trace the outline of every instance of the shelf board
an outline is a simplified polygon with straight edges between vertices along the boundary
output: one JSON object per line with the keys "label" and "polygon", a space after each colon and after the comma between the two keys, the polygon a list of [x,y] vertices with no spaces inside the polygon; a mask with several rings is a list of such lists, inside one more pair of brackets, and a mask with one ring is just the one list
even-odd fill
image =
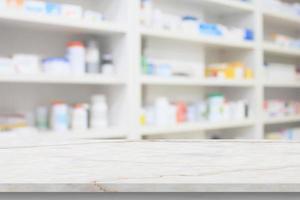
{"label": "shelf board", "polygon": [[197,132],[213,130],[230,129],[237,128],[241,128],[251,126],[252,126],[256,123],[252,120],[245,120],[241,121],[237,121],[219,122],[212,123],[212,122],[195,123],[191,123],[181,124],[165,127],[142,127],[141,132],[143,136],[158,135],[174,134],[179,133]]}
{"label": "shelf board", "polygon": [[227,87],[252,87],[256,84],[254,80],[224,80],[206,79],[186,78],[178,77],[174,77],[168,78],[160,77],[142,76],[141,81],[142,85],[153,85],[180,86],[206,86]]}
{"label": "shelf board", "polygon": [[83,20],[69,20],[61,17],[57,17],[42,15],[27,14],[23,12],[3,11],[3,9],[0,13],[0,22],[5,23],[11,26],[13,25],[17,27],[30,27],[40,29],[59,31],[73,32],[80,33],[93,33],[110,35],[113,34],[125,34],[126,30],[123,25],[105,21],[97,23],[90,23]]}
{"label": "shelf board", "polygon": [[[300,25],[300,16],[293,15],[284,13],[282,13],[270,10],[265,10],[263,13],[265,19],[272,23],[279,23],[284,25],[285,26],[294,26],[295,28]],[[298,28],[299,30],[299,27]]]}
{"label": "shelf board", "polygon": [[292,81],[280,82],[276,82],[266,81],[264,85],[265,87],[270,88],[300,88],[300,81]]}
{"label": "shelf board", "polygon": [[[76,138],[85,139],[126,139],[127,137],[126,133],[123,132],[127,132],[123,129],[109,128],[104,130],[98,131],[89,130],[87,131],[71,131],[63,133],[64,137]],[[59,133],[51,131],[47,132],[43,132],[39,133],[42,135],[43,134],[54,136],[59,136]]]}
{"label": "shelf board", "polygon": [[275,44],[269,42],[265,42],[263,46],[264,46],[264,48],[265,52],[280,55],[284,55],[292,57],[300,57],[300,47],[299,49],[297,48],[287,47]]}
{"label": "shelf board", "polygon": [[202,36],[199,34],[193,34],[163,30],[155,30],[143,27],[142,26],[140,32],[143,37],[150,38],[158,38],[165,39],[182,41],[189,42],[198,43],[202,44],[206,46],[215,47],[225,47],[229,48],[246,49],[250,50],[255,48],[254,42],[240,41],[230,41],[225,39],[221,37],[216,37]]}
{"label": "shelf board", "polygon": [[232,13],[232,12],[237,11],[246,12],[244,11],[250,12],[254,11],[254,5],[251,3],[241,2],[237,0],[204,0],[200,1],[196,0],[189,0],[193,2],[201,3],[202,6],[204,4],[211,7],[211,9],[218,10],[219,14],[220,12],[224,12],[225,9]]}
{"label": "shelf board", "polygon": [[34,75],[20,75],[14,74],[16,75],[0,75],[0,83],[28,83],[49,84],[67,84],[88,85],[120,85],[125,84],[125,81],[119,79],[114,77],[110,77],[101,75],[91,75],[77,76],[73,76],[63,75],[65,76],[47,75],[40,74]]}
{"label": "shelf board", "polygon": [[300,122],[300,115],[296,115],[298,116],[290,116],[278,117],[264,119],[266,120],[264,121],[266,125],[280,124],[289,123]]}
{"label": "shelf board", "polygon": [[26,130],[18,132],[19,131],[8,133],[0,133],[0,138],[3,137],[25,137],[23,138],[30,137],[45,137],[66,138],[71,138],[90,139],[123,139],[127,138],[127,133],[129,132],[124,130],[126,129],[116,128],[106,128],[102,130],[98,130],[74,131],[61,132],[47,131],[39,131],[33,128],[28,128],[30,129]]}

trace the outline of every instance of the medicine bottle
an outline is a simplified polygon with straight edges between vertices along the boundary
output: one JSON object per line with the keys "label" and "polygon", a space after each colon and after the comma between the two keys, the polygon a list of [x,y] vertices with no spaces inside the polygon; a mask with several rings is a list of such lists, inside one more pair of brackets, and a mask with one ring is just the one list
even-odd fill
{"label": "medicine bottle", "polygon": [[87,44],[86,55],[87,73],[89,73],[94,74],[99,73],[100,69],[100,51],[98,47],[98,45],[96,41],[89,41],[88,46]]}
{"label": "medicine bottle", "polygon": [[67,56],[68,59],[70,63],[71,68],[71,72],[76,75],[81,75],[85,73],[86,72],[85,67],[86,57],[85,48],[82,42],[78,41],[73,41],[68,43]]}
{"label": "medicine bottle", "polygon": [[107,127],[108,125],[108,107],[106,97],[103,95],[96,95],[92,97],[92,99],[90,113],[90,125],[91,129],[102,129]]}

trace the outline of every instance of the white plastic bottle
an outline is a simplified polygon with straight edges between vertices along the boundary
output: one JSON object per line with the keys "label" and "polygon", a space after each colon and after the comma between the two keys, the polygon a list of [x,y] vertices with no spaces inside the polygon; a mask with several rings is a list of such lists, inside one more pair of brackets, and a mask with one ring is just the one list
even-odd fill
{"label": "white plastic bottle", "polygon": [[67,57],[70,63],[71,68],[71,72],[76,75],[82,75],[86,72],[85,68],[86,58],[86,51],[84,46],[82,42],[78,41],[73,41],[69,43],[68,44]]}
{"label": "white plastic bottle", "polygon": [[51,126],[53,130],[53,131],[62,132],[68,131],[69,127],[69,110],[68,105],[62,102],[56,101],[58,102],[54,102],[52,106],[51,119]]}
{"label": "white plastic bottle", "polygon": [[72,111],[72,115],[71,126],[72,130],[77,131],[84,131],[88,129],[88,106],[85,104],[77,104],[73,107]]}
{"label": "white plastic bottle", "polygon": [[89,41],[88,46],[87,44],[86,55],[87,73],[94,74],[99,73],[100,69],[100,51],[98,47],[98,45],[96,41]]}
{"label": "white plastic bottle", "polygon": [[169,120],[170,115],[170,111],[171,107],[170,103],[168,99],[164,97],[160,97],[155,100],[155,115],[156,125],[159,126],[164,126],[169,125],[170,119]]}
{"label": "white plastic bottle", "polygon": [[90,125],[91,129],[100,129],[107,128],[108,124],[108,107],[106,97],[103,95],[96,95],[92,97],[92,102],[90,112]]}

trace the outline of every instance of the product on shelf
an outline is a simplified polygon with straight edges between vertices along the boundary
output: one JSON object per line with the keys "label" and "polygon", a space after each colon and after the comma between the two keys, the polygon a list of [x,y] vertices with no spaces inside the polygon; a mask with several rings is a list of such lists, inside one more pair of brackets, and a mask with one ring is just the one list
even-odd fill
{"label": "product on shelf", "polygon": [[46,7],[45,11],[46,15],[55,17],[59,17],[61,13],[61,5],[57,3],[50,2],[46,2]]}
{"label": "product on shelf", "polygon": [[101,22],[105,19],[101,13],[96,11],[83,9],[82,6],[73,4],[64,4],[51,2],[47,1],[27,0],[0,0],[0,9],[4,9],[8,11],[13,11],[17,10],[19,12],[23,12],[27,14],[42,15],[46,16],[55,17],[71,20],[84,20],[91,23],[97,23]]}
{"label": "product on shelf", "polygon": [[71,19],[80,20],[83,16],[83,10],[81,6],[70,4],[62,4],[61,7],[61,13],[62,17]]}
{"label": "product on shelf", "polygon": [[25,12],[37,14],[45,14],[46,8],[46,2],[40,1],[30,0],[28,0],[24,2],[24,8]]}
{"label": "product on shelf", "polygon": [[291,15],[300,16],[300,3],[289,3],[284,1],[278,0],[262,0],[263,6],[266,10],[270,10],[274,11]]}
{"label": "product on shelf", "polygon": [[13,9],[18,9],[18,10],[22,8],[23,8],[24,4],[24,0],[4,0],[3,5],[4,3],[3,7],[5,8],[6,7]]}
{"label": "product on shelf", "polygon": [[206,69],[206,77],[211,78],[222,79],[235,80],[254,79],[254,73],[252,69],[245,66],[243,63],[239,62],[233,62],[231,63],[221,63],[213,64],[209,65]]}
{"label": "product on shelf", "polygon": [[38,107],[33,113],[33,115],[29,112],[25,114],[0,114],[0,132],[13,132],[18,130],[22,130],[28,128],[33,128],[43,132],[50,130],[61,133],[68,131],[86,131],[90,129],[93,130],[100,130],[109,126],[108,119],[108,107],[106,97],[105,95],[94,95],[91,99],[91,104],[85,103],[77,103],[72,106],[63,101],[55,100],[50,107],[44,106]]}
{"label": "product on shelf", "polygon": [[281,131],[273,132],[266,133],[266,139],[273,140],[300,140],[300,129],[298,128],[293,128],[289,129],[286,129]]}
{"label": "product on shelf", "polygon": [[276,100],[268,100],[264,102],[264,108],[266,116],[272,118],[280,117],[291,116],[300,115],[300,102],[298,101],[294,101]]}
{"label": "product on shelf", "polygon": [[13,60],[15,67],[16,72],[22,74],[36,74],[40,72],[40,70],[39,66],[40,60],[38,56],[36,55],[20,54],[16,54],[13,56]]}
{"label": "product on shelf", "polygon": [[203,122],[226,122],[232,120],[244,120],[249,118],[249,105],[246,101],[242,100],[238,101],[227,101],[222,93],[213,93],[208,96],[207,100],[191,103],[183,101],[172,102],[165,97],[161,97],[156,99],[154,104],[147,106],[143,109],[140,117],[140,121],[141,125],[165,126],[184,123]]}
{"label": "product on shelf", "polygon": [[86,57],[87,69],[87,73],[90,73],[95,74],[99,73],[100,69],[100,51],[98,47],[98,45],[96,41],[89,41],[89,42],[86,49]]}
{"label": "product on shelf", "polygon": [[106,97],[103,95],[96,95],[92,97],[91,107],[90,111],[91,115],[90,126],[92,129],[96,129],[106,128],[108,125],[108,121],[107,117],[108,113],[108,107]]}
{"label": "product on shelf", "polygon": [[78,75],[93,74],[97,74],[101,73],[107,75],[114,75],[115,72],[114,59],[112,54],[104,54],[101,61],[100,52],[97,42],[93,41],[89,41],[87,45],[80,41],[72,41],[68,43],[66,55],[63,57],[49,57],[41,60],[41,59],[38,55],[24,54],[15,54],[10,58],[0,57],[0,75],[15,74],[36,74],[40,73],[54,75]]}
{"label": "product on shelf", "polygon": [[265,66],[265,75],[266,79],[272,81],[276,82],[277,80],[286,81],[294,81],[300,78],[300,66],[287,64],[277,63],[266,63]]}
{"label": "product on shelf", "polygon": [[70,121],[69,112],[69,106],[65,103],[60,101],[56,101],[55,103],[54,101],[51,107],[51,116],[50,125],[52,130],[58,132],[64,132],[68,130],[69,128]]}
{"label": "product on shelf", "polygon": [[271,42],[273,42],[275,44],[286,47],[299,48],[300,48],[300,38],[294,38],[286,35],[275,33],[273,33],[270,38],[271,38]]}
{"label": "product on shelf", "polygon": [[148,58],[144,56],[142,59],[142,70],[143,74],[147,75],[151,75],[165,77],[177,76],[188,77],[193,77],[202,78],[204,75],[204,69],[203,64],[194,62],[189,62],[174,60],[167,60]]}
{"label": "product on shelf", "polygon": [[21,114],[0,114],[0,131],[7,131],[15,129],[24,128],[26,128],[28,125],[28,123],[25,115]]}
{"label": "product on shelf", "polygon": [[71,124],[71,128],[72,130],[76,130],[83,131],[88,130],[89,125],[88,122],[88,111],[89,107],[88,104],[77,104],[73,106],[72,110],[71,119],[72,117]]}
{"label": "product on shelf", "polygon": [[42,63],[42,72],[46,74],[61,75],[66,75],[71,74],[71,66],[67,58],[62,57],[60,58],[48,58],[43,60]]}
{"label": "product on shelf", "polygon": [[10,75],[15,73],[16,71],[15,69],[13,60],[9,58],[2,58],[4,57],[0,58],[0,74]]}
{"label": "product on shelf", "polygon": [[67,46],[67,58],[70,64],[72,73],[80,75],[85,73],[86,56],[86,52],[85,47],[83,43],[79,41],[71,41],[73,42],[69,42]]}
{"label": "product on shelf", "polygon": [[231,40],[246,41],[254,41],[254,34],[253,30],[245,28],[245,29],[233,27],[232,28],[222,25],[204,22],[204,20],[192,15],[178,16],[166,13],[165,13],[159,9],[154,7],[152,0],[141,0],[141,22],[144,26],[152,28],[169,30],[176,32],[181,32],[193,34],[197,34],[205,36],[212,36],[221,37],[225,39]]}

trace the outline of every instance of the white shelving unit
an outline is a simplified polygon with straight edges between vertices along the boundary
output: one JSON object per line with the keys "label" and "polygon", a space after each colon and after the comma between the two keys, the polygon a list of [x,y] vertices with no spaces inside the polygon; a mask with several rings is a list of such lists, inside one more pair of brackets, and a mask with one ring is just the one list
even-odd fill
{"label": "white shelving unit", "polygon": [[[96,138],[101,139],[126,139],[130,132],[128,125],[130,122],[126,115],[132,110],[128,105],[130,102],[129,79],[131,70],[130,63],[130,57],[127,51],[130,42],[128,22],[129,4],[130,1],[120,0],[107,1],[79,0],[72,1],[64,0],[55,0],[52,2],[65,3],[70,3],[79,5],[86,9],[91,9],[102,12],[107,18],[106,21],[95,23],[88,22],[84,20],[69,20],[51,16],[30,14],[22,11],[6,10],[7,9],[0,10],[0,40],[2,44],[0,51],[0,56],[10,56],[15,53],[37,54],[43,57],[63,56],[65,53],[66,43],[72,40],[88,41],[90,39],[97,40],[100,45],[101,53],[113,53],[116,69],[116,75],[112,76],[96,75],[85,75],[81,76],[71,75],[61,75],[61,76],[42,74],[24,75],[18,74],[4,75],[0,75],[0,89],[5,92],[0,101],[1,112],[34,111],[37,106],[49,106],[54,99],[62,100],[69,104],[84,102],[90,102],[90,97],[95,94],[104,94],[108,97],[109,115],[109,127],[103,130],[71,131],[63,133],[55,133],[52,131],[43,131],[38,134],[48,136],[67,137]],[[32,133],[36,134],[36,130],[27,130]],[[25,129],[24,133],[19,134],[27,134]]]}
{"label": "white shelving unit", "polygon": [[[265,9],[263,12],[263,26],[262,31],[264,35],[264,41],[263,45],[264,55],[264,62],[275,62],[280,63],[297,65],[300,61],[300,50],[297,48],[283,46],[270,43],[268,37],[271,32],[275,32],[293,37],[299,37],[300,31],[300,18],[295,15],[291,14],[278,12],[271,9]],[[288,80],[284,81],[280,80],[265,80],[264,85],[264,97],[266,100],[271,99],[281,99],[290,101],[293,100],[299,100],[299,91],[300,82],[296,80]],[[264,120],[264,129],[265,133],[283,130],[288,128],[297,127],[300,125],[300,119],[297,115],[295,116],[289,116],[266,118]]]}
{"label": "white shelving unit", "polygon": [[[21,52],[38,54],[44,56],[61,55],[67,42],[74,39],[82,40],[97,39],[103,52],[111,51],[114,56],[117,69],[117,74],[113,78],[100,75],[72,76],[53,76],[41,74],[35,75],[0,75],[0,88],[5,94],[0,100],[0,111],[31,110],[37,106],[47,104],[54,99],[63,99],[70,103],[89,101],[89,97],[94,94],[101,93],[108,95],[110,128],[103,130],[80,133],[70,132],[65,134],[76,137],[97,138],[107,139],[112,138],[131,138],[136,139],[157,136],[161,139],[173,134],[179,138],[193,132],[195,137],[202,135],[216,135],[221,137],[226,134],[226,138],[263,139],[265,127],[280,124],[300,122],[299,116],[276,119],[264,119],[263,104],[264,99],[287,94],[300,87],[300,82],[266,81],[263,72],[263,64],[266,59],[300,61],[300,50],[275,45],[265,40],[266,33],[281,25],[292,32],[299,31],[300,18],[263,9],[261,0],[254,0],[250,3],[233,0],[154,0],[157,6],[176,14],[191,13],[205,18],[215,23],[221,23],[229,26],[248,27],[255,31],[255,42],[235,41],[223,39],[169,31],[150,28],[140,25],[140,0],[113,0],[109,1],[101,0],[54,0],[54,2],[61,2],[77,4],[89,9],[97,9],[108,16],[108,20],[102,23],[93,24],[82,20],[63,20],[55,17],[39,16],[23,13],[0,10],[0,26],[4,27],[0,31],[0,56],[10,55]],[[190,100],[205,96],[210,91],[221,91],[233,99],[244,98],[251,104],[251,118],[247,120],[215,123],[193,123],[183,124],[166,127],[144,127],[139,124],[140,109],[148,102],[159,96],[164,95],[177,99],[182,97]],[[242,60],[255,71],[255,80],[238,80],[232,81],[195,78],[169,78],[145,76],[141,73],[140,62],[144,53],[164,58],[189,58],[195,61],[201,61],[205,66],[214,62],[221,62],[235,60]],[[49,132],[42,134],[51,135],[56,134]]]}
{"label": "white shelving unit", "polygon": [[[189,134],[193,134],[194,138],[203,138],[203,133],[209,139],[209,134],[216,135],[220,137],[229,138],[238,135],[238,138],[262,138],[263,133],[261,132],[263,124],[259,125],[259,119],[254,118],[256,111],[262,102],[258,102],[258,88],[263,88],[256,77],[255,80],[216,80],[205,78],[169,78],[145,76],[140,73],[139,83],[140,107],[154,100],[157,96],[166,96],[172,99],[182,99],[195,100],[204,96],[211,91],[219,91],[223,92],[231,98],[235,99],[241,96],[249,100],[253,110],[252,115],[253,119],[212,123],[206,122],[180,124],[166,127],[141,127],[139,131],[143,137],[168,138],[172,134],[181,139],[180,135],[184,137]],[[180,56],[187,60],[191,60],[197,62],[201,62],[205,65],[212,63],[228,61],[225,57],[235,60],[242,59],[247,65],[251,66],[256,74],[259,69],[258,63],[260,62],[256,55],[259,50],[257,41],[252,42],[240,41],[232,41],[227,39],[215,37],[207,37],[203,36],[158,29],[150,28],[140,25],[140,44],[139,60],[141,60],[141,55],[146,53],[150,57],[158,57],[162,59],[175,59]],[[191,0],[187,1],[190,5],[185,4],[184,6],[178,1],[175,2],[166,0],[162,1],[156,0],[155,5],[163,10],[167,10],[173,14],[184,13],[189,9],[194,14],[215,22],[231,26],[246,27],[252,28],[256,33],[261,30],[256,30],[256,23],[261,29],[261,22],[256,18],[260,14],[256,8],[256,3],[247,3],[236,1],[205,0],[199,1]],[[259,130],[258,134],[253,133]]]}

